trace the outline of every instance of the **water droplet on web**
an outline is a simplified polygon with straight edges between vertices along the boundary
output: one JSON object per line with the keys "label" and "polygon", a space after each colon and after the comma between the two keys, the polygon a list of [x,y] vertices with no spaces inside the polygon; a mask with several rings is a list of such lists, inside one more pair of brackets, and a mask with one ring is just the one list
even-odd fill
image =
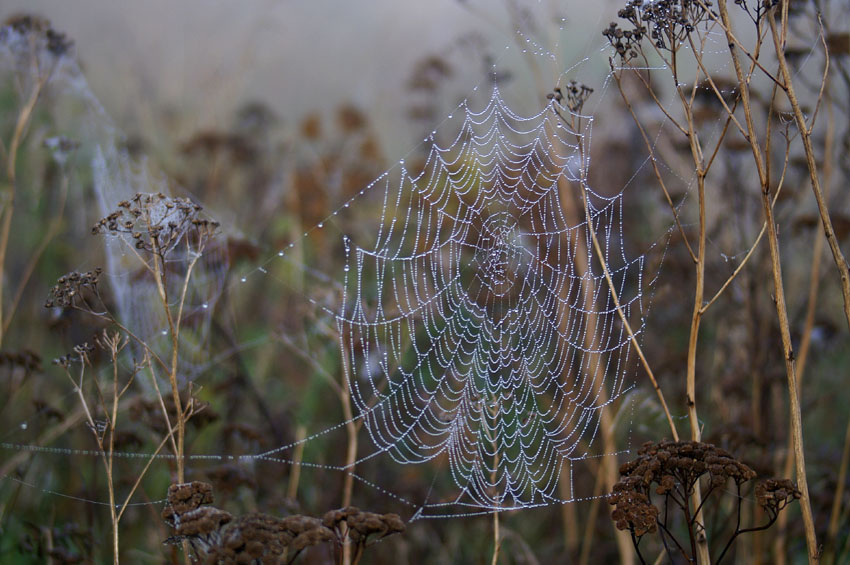
{"label": "water droplet on web", "polygon": [[203,309],[208,309],[209,306],[208,303],[203,303],[202,306]]}
{"label": "water droplet on web", "polygon": [[278,254],[279,257],[283,257],[284,255],[284,251],[279,251]]}
{"label": "water droplet on web", "polygon": [[350,266],[347,264],[346,263],[343,267],[344,272],[349,272],[350,270]]}
{"label": "water droplet on web", "polygon": [[321,223],[318,223],[316,227],[319,229],[322,229],[323,227],[323,223],[319,222]]}
{"label": "water droplet on web", "polygon": [[28,426],[29,425],[25,422],[24,422],[20,424],[20,428],[23,430],[27,430]]}
{"label": "water droplet on web", "polygon": [[243,283],[245,283],[247,280],[247,278],[245,277],[243,277],[239,280]]}
{"label": "water droplet on web", "polygon": [[168,331],[166,329],[162,329],[164,330],[161,330],[161,335],[167,335]]}

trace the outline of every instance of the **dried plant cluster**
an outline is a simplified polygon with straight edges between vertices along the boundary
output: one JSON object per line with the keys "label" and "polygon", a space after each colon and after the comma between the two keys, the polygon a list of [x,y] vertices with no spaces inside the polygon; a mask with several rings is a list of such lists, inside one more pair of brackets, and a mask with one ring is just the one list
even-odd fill
{"label": "dried plant cluster", "polygon": [[49,296],[45,303],[45,308],[68,308],[80,305],[85,304],[85,294],[89,292],[96,296],[97,292],[97,285],[102,273],[102,268],[96,268],[95,270],[82,273],[76,272],[69,273],[60,277],[50,291]]}
{"label": "dried plant cluster", "polygon": [[[640,550],[641,539],[648,534],[657,533],[667,553],[674,561],[680,557],[691,563],[696,559],[696,541],[707,534],[696,518],[700,508],[695,512],[690,503],[699,482],[703,480],[706,488],[702,495],[701,507],[723,507],[715,503],[706,506],[713,494],[716,498],[731,497],[738,521],[715,562],[720,562],[739,535],[766,529],[774,523],[780,511],[792,501],[800,498],[800,493],[790,480],[767,479],[757,483],[755,489],[757,503],[768,515],[767,523],[745,529],[741,524],[742,486],[757,477],[755,471],[726,451],[710,444],[690,441],[663,441],[658,443],[648,442],[639,449],[637,458],[620,467],[621,478],[615,485],[608,502],[615,507],[612,516],[618,529],[629,531],[641,561],[646,562]],[[688,542],[678,538],[683,523]],[[734,483],[734,492],[728,489],[729,483]]]}
{"label": "dried plant cluster", "polygon": [[169,541],[173,543],[187,541],[198,561],[205,564],[238,563],[265,565],[291,563],[307,548],[328,543],[334,544],[338,562],[342,562],[342,546],[353,545],[350,563],[359,563],[367,546],[385,537],[405,531],[405,526],[397,514],[376,514],[351,507],[327,512],[321,519],[302,515],[295,515],[279,518],[256,512],[237,517],[210,505],[214,502],[211,484],[196,481],[191,483],[171,485],[162,517],[176,532]]}
{"label": "dried plant cluster", "polygon": [[161,193],[155,194],[136,194],[132,199],[118,203],[118,209],[96,223],[92,230],[93,235],[104,234],[128,238],[136,249],[163,256],[172,251],[186,237],[190,246],[197,248],[195,252],[200,253],[205,245],[216,233],[220,223],[201,217],[202,207],[185,198],[170,198]]}

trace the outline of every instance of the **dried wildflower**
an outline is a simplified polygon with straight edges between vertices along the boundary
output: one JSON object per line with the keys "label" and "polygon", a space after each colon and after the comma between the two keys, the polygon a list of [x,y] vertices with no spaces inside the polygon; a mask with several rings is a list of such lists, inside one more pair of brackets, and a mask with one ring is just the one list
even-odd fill
{"label": "dried wildflower", "polygon": [[84,293],[88,291],[97,295],[97,285],[103,270],[99,267],[94,270],[83,273],[77,272],[72,272],[62,276],[58,279],[56,284],[51,289],[45,304],[46,308],[58,307],[63,308],[78,306],[85,298]]}
{"label": "dried wildflower", "polygon": [[673,51],[701,24],[709,20],[710,16],[708,10],[711,2],[695,0],[659,0],[651,2],[640,0],[630,0],[625,7],[618,12],[618,17],[629,25],[626,29],[621,28],[616,22],[612,22],[603,32],[622,60],[626,62],[636,57],[640,51],[642,39],[649,37],[655,47],[660,50]]}
{"label": "dried wildflower", "polygon": [[75,346],[71,352],[67,354],[54,359],[52,364],[68,369],[73,363],[89,364],[89,354],[95,350],[95,346],[89,345],[88,342]]}
{"label": "dried wildflower", "polygon": [[[19,35],[27,37],[38,47],[43,48],[56,57],[60,57],[68,53],[73,45],[73,41],[67,38],[65,34],[57,31],[51,27],[49,20],[30,14],[19,14],[6,18],[2,28],[7,28]],[[5,40],[5,33],[0,29],[0,40]]]}
{"label": "dried wildflower", "polygon": [[577,113],[581,112],[584,103],[593,91],[593,89],[572,79],[563,89],[556,87],[553,92],[547,95],[547,99],[553,100],[557,103],[566,107],[570,112]]}
{"label": "dried wildflower", "polygon": [[169,486],[166,505],[161,514],[166,523],[175,528],[181,516],[188,512],[196,509],[205,504],[212,504],[214,500],[211,484],[198,481],[188,483],[176,484]]}
{"label": "dried wildflower", "polygon": [[50,22],[45,18],[31,14],[25,13],[11,15],[4,21],[3,26],[8,27],[21,34],[38,33],[45,33],[50,27]]}
{"label": "dried wildflower", "polygon": [[[638,451],[638,458],[620,466],[621,477],[609,497],[609,503],[615,507],[612,516],[618,529],[631,531],[638,554],[640,538],[648,533],[659,532],[668,547],[676,547],[686,560],[694,559],[675,538],[674,529],[668,522],[678,507],[692,540],[704,527],[692,514],[689,501],[699,481],[707,477],[708,488],[703,492],[703,501],[713,494],[726,492],[725,485],[730,481],[735,484],[737,492],[734,502],[740,506],[742,498],[740,492],[742,484],[756,477],[756,473],[748,466],[726,451],[707,443],[688,441],[666,441],[645,443]],[[770,519],[766,525],[744,529],[739,522],[719,557],[718,563],[740,533],[765,529],[773,523],[779,511],[799,494],[789,481],[768,480],[756,486],[756,496],[761,506],[765,508]],[[653,497],[664,496],[663,513],[652,501]]]}
{"label": "dried wildflower", "polygon": [[67,38],[65,34],[56,31],[52,29],[48,29],[45,35],[47,42],[47,48],[54,56],[59,56],[66,54],[73,45],[73,41]]}
{"label": "dried wildflower", "polygon": [[397,514],[380,514],[362,511],[355,506],[348,507],[329,511],[322,517],[322,525],[335,533],[338,546],[344,545],[347,538],[355,547],[355,562],[363,552],[365,548],[371,540],[376,540],[405,530],[405,525]]}
{"label": "dried wildflower", "polygon": [[202,217],[202,206],[184,198],[170,198],[161,193],[153,194],[137,193],[133,198],[120,202],[117,209],[96,223],[92,229],[92,233],[118,236],[137,249],[164,257],[182,241],[186,239],[191,246],[201,249],[217,232],[220,223]]}
{"label": "dried wildflower", "polygon": [[[687,441],[679,442],[664,441],[657,443],[646,443],[638,451],[638,458],[620,467],[620,474],[631,481],[627,483],[648,495],[652,484],[658,485],[658,495],[674,491],[686,498],[692,493],[696,483],[702,475],[709,474],[709,484],[714,487],[723,485],[730,479],[739,485],[756,477],[755,472],[726,451],[706,443]],[[631,482],[636,478],[640,479],[639,483]]]}
{"label": "dried wildflower", "polygon": [[259,150],[252,142],[250,138],[238,133],[231,133],[214,130],[198,132],[181,145],[181,152],[188,155],[196,154],[207,157],[221,153],[229,155],[233,162],[248,164],[255,163],[259,155]]}
{"label": "dried wildflower", "polygon": [[299,552],[308,547],[334,540],[334,534],[319,519],[300,515],[281,519],[261,513],[253,513],[236,518],[229,513],[214,507],[204,505],[212,503],[212,492],[210,484],[196,482],[183,485],[173,485],[169,488],[168,503],[162,514],[167,523],[175,529],[175,535],[166,540],[167,543],[188,542],[196,558],[204,563],[289,563]]}
{"label": "dried wildflower", "polygon": [[260,132],[270,127],[278,121],[276,114],[267,104],[257,101],[253,101],[245,104],[239,108],[236,118],[237,119],[236,128],[241,131],[252,132]]}
{"label": "dried wildflower", "polygon": [[744,10],[751,20],[758,26],[769,10],[778,4],[779,0],[753,0],[751,3],[746,0],[734,0],[734,3]]}
{"label": "dried wildflower", "polygon": [[612,494],[609,498],[609,504],[615,506],[612,516],[618,529],[632,531],[636,537],[640,537],[648,533],[656,532],[659,510],[651,504],[648,496],[638,491],[630,484],[634,480],[627,480],[616,483]]}
{"label": "dried wildflower", "polygon": [[166,543],[188,542],[194,558],[204,563],[291,563],[301,551],[312,546],[335,541],[339,548],[348,538],[355,546],[352,563],[358,562],[369,539],[378,539],[404,530],[404,524],[397,515],[362,512],[354,507],[328,512],[323,519],[300,515],[278,518],[262,513],[252,513],[238,517],[209,505],[213,500],[211,486],[206,483],[195,482],[169,487],[166,509],[162,512],[163,519],[175,530],[175,535],[167,539]]}
{"label": "dried wildflower", "polygon": [[774,519],[787,505],[801,497],[801,493],[796,487],[790,479],[768,479],[760,482],[756,485],[755,491],[756,499],[759,506],[763,508],[768,515]]}

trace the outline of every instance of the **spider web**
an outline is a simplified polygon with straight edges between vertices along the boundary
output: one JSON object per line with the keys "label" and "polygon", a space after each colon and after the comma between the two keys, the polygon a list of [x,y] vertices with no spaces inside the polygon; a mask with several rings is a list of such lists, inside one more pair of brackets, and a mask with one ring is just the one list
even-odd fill
{"label": "spider web", "polygon": [[[495,87],[487,104],[479,113],[465,107],[459,134],[449,146],[431,145],[422,173],[412,176],[402,164],[398,181],[385,181],[381,217],[375,241],[359,241],[345,236],[344,292],[337,323],[349,389],[374,445],[403,465],[444,458],[461,495],[456,502],[493,510],[553,502],[565,463],[586,457],[598,433],[600,412],[628,389],[630,338],[623,328],[602,269],[593,254],[592,231],[600,243],[626,317],[643,316],[642,257],[627,259],[623,247],[621,194],[607,198],[586,186],[584,148],[589,131],[572,131],[551,103],[537,115],[525,118],[511,112]],[[567,219],[562,198],[587,201],[589,218]]]}

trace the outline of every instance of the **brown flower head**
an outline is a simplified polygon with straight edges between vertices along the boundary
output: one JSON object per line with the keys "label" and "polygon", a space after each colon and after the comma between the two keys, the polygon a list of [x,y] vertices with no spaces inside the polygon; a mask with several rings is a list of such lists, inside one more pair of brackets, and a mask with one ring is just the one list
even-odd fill
{"label": "brown flower head", "polygon": [[137,193],[133,198],[118,203],[118,209],[96,223],[92,229],[92,234],[102,234],[120,237],[137,249],[162,256],[168,254],[178,243],[186,238],[195,247],[201,247],[217,233],[219,223],[202,217],[202,207],[188,199],[168,197],[161,193],[153,194]]}
{"label": "brown flower head", "polygon": [[81,273],[75,271],[62,276],[58,279],[56,284],[50,289],[45,305],[46,309],[54,307],[65,308],[73,307],[79,305],[84,301],[86,293],[90,293],[97,294],[97,287],[102,270],[101,268],[97,268],[92,271]]}

